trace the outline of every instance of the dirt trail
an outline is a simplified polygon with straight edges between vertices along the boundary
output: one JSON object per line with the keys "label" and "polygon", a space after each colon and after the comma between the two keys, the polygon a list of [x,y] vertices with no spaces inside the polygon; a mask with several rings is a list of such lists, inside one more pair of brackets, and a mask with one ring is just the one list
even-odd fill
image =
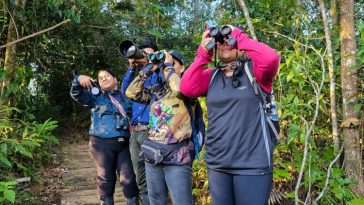
{"label": "dirt trail", "polygon": [[[87,139],[83,139],[76,142],[69,144],[65,144],[63,148],[64,163],[63,164],[64,170],[62,175],[62,179],[64,186],[61,192],[61,205],[95,205],[99,204],[96,188],[96,171],[93,163],[89,156],[88,151],[88,143]],[[122,205],[126,204],[120,187],[118,183],[116,184],[115,199],[115,205]]]}

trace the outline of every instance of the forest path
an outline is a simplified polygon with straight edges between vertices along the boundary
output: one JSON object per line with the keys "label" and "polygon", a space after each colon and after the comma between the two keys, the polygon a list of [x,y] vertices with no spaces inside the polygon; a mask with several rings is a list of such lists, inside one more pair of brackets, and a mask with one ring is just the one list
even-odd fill
{"label": "forest path", "polygon": [[[77,138],[77,136],[72,136],[74,132],[69,132],[68,139],[70,139],[68,143],[64,143],[62,150],[62,154],[64,158],[63,165],[64,170],[62,176],[62,180],[64,185],[61,191],[61,205],[95,205],[100,204],[97,193],[96,186],[96,178],[97,176],[95,166],[88,153],[88,138],[83,136],[80,140],[79,133]],[[125,199],[123,196],[121,189],[117,182],[115,193],[115,205],[122,205],[126,204]]]}

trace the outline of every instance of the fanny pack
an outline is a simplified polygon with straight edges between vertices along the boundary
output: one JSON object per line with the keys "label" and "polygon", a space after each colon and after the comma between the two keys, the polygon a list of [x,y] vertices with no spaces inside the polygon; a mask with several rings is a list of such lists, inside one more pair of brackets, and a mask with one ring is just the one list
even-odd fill
{"label": "fanny pack", "polygon": [[151,164],[156,165],[161,164],[166,161],[169,161],[176,156],[173,156],[178,152],[181,147],[186,146],[188,145],[189,139],[184,140],[181,142],[174,144],[163,144],[153,141],[149,139],[146,139],[141,146],[141,151],[140,155],[142,155],[145,161]]}

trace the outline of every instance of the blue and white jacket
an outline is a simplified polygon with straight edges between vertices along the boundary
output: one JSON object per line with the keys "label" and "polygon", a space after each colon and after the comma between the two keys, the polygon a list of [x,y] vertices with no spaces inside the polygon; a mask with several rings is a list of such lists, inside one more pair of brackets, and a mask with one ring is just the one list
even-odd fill
{"label": "blue and white jacket", "polygon": [[92,94],[91,92],[83,88],[79,83],[78,78],[80,76],[76,76],[72,82],[70,94],[73,99],[83,105],[91,108],[91,125],[89,129],[89,134],[96,137],[103,138],[130,137],[130,133],[128,127],[127,119],[123,117],[117,107],[111,102],[109,95],[111,95],[117,99],[117,100],[122,106],[125,112],[130,115],[131,111],[131,105],[130,101],[125,98],[122,94],[120,90],[115,91],[103,92],[97,96]]}

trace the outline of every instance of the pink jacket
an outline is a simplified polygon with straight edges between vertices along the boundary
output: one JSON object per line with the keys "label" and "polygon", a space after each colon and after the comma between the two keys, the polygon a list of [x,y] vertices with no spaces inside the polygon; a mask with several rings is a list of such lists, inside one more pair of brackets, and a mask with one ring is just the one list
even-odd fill
{"label": "pink jacket", "polygon": [[[253,72],[256,79],[261,88],[268,93],[270,93],[272,89],[272,83],[278,69],[280,58],[278,54],[275,50],[264,44],[250,38],[244,32],[237,28],[232,31],[231,37],[238,39],[237,40],[238,49],[244,51],[248,57],[252,59],[253,63]],[[194,61],[186,71],[181,79],[180,90],[183,94],[189,97],[197,97],[206,95],[211,77],[212,68],[205,69],[206,65],[211,62],[212,56],[212,52],[206,52],[200,45],[195,58]]]}

